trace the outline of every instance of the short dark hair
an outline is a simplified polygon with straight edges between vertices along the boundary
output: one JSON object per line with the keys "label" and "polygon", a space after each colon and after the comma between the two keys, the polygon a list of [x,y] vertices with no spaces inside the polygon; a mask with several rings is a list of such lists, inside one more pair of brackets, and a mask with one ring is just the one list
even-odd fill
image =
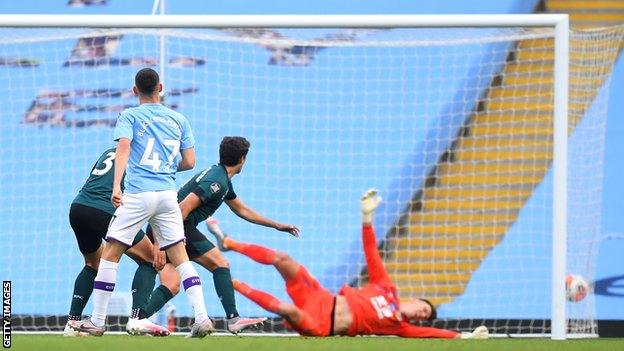
{"label": "short dark hair", "polygon": [[429,318],[426,320],[429,322],[431,322],[437,318],[437,311],[435,307],[429,300],[421,298],[420,300],[426,303],[430,306],[431,310],[431,314]]}
{"label": "short dark hair", "polygon": [[234,166],[238,164],[241,158],[246,156],[249,150],[250,144],[248,140],[243,137],[237,136],[227,136],[222,139],[219,150],[220,162],[222,165],[229,166]]}
{"label": "short dark hair", "polygon": [[160,81],[158,73],[154,70],[150,68],[143,68],[136,73],[135,80],[135,84],[141,95],[153,95],[156,91],[156,89]]}

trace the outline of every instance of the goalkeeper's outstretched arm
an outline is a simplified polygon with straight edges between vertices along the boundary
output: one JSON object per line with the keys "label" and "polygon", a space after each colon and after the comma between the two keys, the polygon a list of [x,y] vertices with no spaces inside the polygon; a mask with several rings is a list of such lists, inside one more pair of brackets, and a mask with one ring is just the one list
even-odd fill
{"label": "goalkeeper's outstretched arm", "polygon": [[387,285],[392,285],[392,281],[384,266],[377,247],[377,243],[372,223],[374,212],[381,202],[381,198],[376,189],[368,189],[363,195],[361,199],[362,229],[362,241],[369,277],[369,281],[372,283]]}
{"label": "goalkeeper's outstretched arm", "polygon": [[489,339],[489,330],[484,326],[480,326],[476,328],[471,332],[465,332],[459,333],[454,331],[429,327],[424,327],[411,325],[407,325],[400,329],[398,336],[409,338],[435,338],[458,339]]}

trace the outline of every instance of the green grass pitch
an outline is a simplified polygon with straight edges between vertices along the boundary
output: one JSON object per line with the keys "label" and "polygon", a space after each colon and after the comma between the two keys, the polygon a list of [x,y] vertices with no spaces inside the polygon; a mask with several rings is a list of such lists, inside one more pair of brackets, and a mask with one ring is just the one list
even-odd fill
{"label": "green grass pitch", "polygon": [[316,350],[366,350],[395,351],[408,350],[412,351],[453,350],[469,351],[473,350],[504,351],[576,350],[581,351],[619,351],[624,350],[624,339],[594,339],[555,341],[544,339],[500,339],[478,340],[442,340],[408,339],[384,337],[356,337],[310,338],[296,337],[210,336],[203,339],[185,339],[179,336],[172,336],[164,338],[142,337],[134,337],[123,335],[107,335],[100,337],[67,338],[60,335],[14,335],[12,339],[12,350],[93,351],[121,351],[125,350],[148,351],[175,351],[179,350],[190,351],[196,350],[247,351],[271,351],[286,350],[291,351]]}

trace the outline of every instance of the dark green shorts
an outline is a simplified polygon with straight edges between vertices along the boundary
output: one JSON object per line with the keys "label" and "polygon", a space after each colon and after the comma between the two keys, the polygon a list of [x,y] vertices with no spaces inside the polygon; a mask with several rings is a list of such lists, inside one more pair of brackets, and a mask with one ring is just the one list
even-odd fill
{"label": "dark green shorts", "polygon": [[[71,205],[69,215],[70,224],[73,230],[77,240],[80,252],[84,254],[89,254],[98,250],[103,240],[106,236],[109,224],[112,218],[112,214],[106,212],[100,209],[73,202]],[[132,246],[136,245],[146,234],[140,229],[133,241]]]}
{"label": "dark green shorts", "polygon": [[185,230],[186,246],[186,251],[188,255],[191,260],[201,256],[216,247],[202,232],[198,230],[196,226],[191,223],[185,223],[184,230]]}
{"label": "dark green shorts", "polygon": [[[191,260],[201,256],[216,247],[203,233],[196,228],[196,225],[190,222],[184,222],[184,228],[186,243],[185,247],[187,254]],[[148,226],[146,231],[149,239],[153,241],[152,230],[150,226]]]}

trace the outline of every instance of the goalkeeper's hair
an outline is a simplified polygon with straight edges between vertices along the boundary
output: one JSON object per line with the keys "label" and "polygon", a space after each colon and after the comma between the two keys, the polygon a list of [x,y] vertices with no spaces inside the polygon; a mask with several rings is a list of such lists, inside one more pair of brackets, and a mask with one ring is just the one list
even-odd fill
{"label": "goalkeeper's hair", "polygon": [[431,322],[437,318],[437,311],[435,307],[429,300],[421,298],[420,300],[426,303],[430,306],[431,310],[431,314],[429,318],[426,320],[429,322]]}
{"label": "goalkeeper's hair", "polygon": [[220,164],[227,166],[235,166],[240,162],[241,158],[246,156],[249,150],[250,144],[248,140],[243,137],[237,136],[227,136],[222,139],[219,150]]}
{"label": "goalkeeper's hair", "polygon": [[159,83],[160,82],[158,73],[154,70],[150,68],[143,68],[136,73],[135,80],[135,85],[141,95],[150,96],[154,94]]}

